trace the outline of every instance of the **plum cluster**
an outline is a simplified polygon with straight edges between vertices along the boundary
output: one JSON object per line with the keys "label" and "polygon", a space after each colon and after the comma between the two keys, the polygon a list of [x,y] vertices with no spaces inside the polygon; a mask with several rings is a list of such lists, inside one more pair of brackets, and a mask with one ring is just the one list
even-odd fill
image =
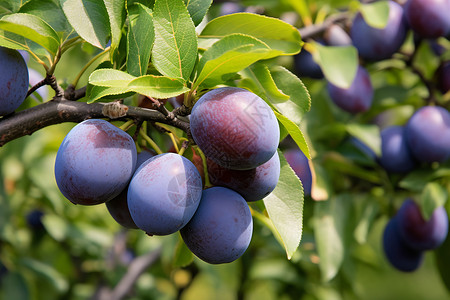
{"label": "plum cluster", "polygon": [[274,113],[262,99],[247,90],[229,87],[212,90],[203,95],[193,107],[190,119],[192,137],[207,158],[207,168],[213,187],[203,190],[202,178],[196,166],[188,159],[176,153],[166,153],[155,155],[150,151],[145,150],[137,154],[135,142],[126,132],[104,120],[97,119],[87,120],[76,125],[65,137],[57,153],[55,164],[55,178],[61,193],[74,204],[93,205],[105,203],[111,216],[124,227],[143,230],[149,235],[168,235],[179,231],[188,248],[202,260],[214,264],[231,262],[240,257],[248,247],[252,236],[253,222],[247,201],[258,201],[271,193],[277,184],[280,172],[280,162],[277,150],[279,139],[279,127]]}
{"label": "plum cluster", "polygon": [[383,247],[387,260],[397,269],[404,272],[411,272],[417,269],[420,265],[423,259],[423,252],[434,249],[440,246],[446,238],[448,231],[448,217],[446,211],[443,206],[436,208],[429,219],[425,220],[417,203],[411,199],[407,199],[403,203],[397,214],[390,220],[385,228],[383,235]]}

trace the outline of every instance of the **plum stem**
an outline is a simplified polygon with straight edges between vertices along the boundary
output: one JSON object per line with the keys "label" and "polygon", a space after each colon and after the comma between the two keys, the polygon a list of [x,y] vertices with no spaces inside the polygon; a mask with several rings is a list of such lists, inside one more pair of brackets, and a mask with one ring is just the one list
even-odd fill
{"label": "plum stem", "polygon": [[163,153],[161,149],[159,147],[147,134],[143,129],[140,130],[140,134],[144,139],[145,141],[149,143],[152,148],[154,149],[157,154],[161,154]]}
{"label": "plum stem", "polygon": [[204,171],[205,181],[205,189],[213,186],[210,181],[209,178],[207,166],[207,159],[205,155],[198,146],[195,146],[195,149],[199,154],[202,160],[203,167]]}

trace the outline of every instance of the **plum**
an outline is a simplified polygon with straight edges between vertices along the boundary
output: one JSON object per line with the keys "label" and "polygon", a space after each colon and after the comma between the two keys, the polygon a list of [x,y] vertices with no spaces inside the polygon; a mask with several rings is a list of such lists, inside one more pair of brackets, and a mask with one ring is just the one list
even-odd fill
{"label": "plum", "polygon": [[254,169],[246,170],[233,170],[222,167],[218,165],[208,158],[207,162],[208,172],[211,183],[217,186],[221,186],[229,188],[241,194],[247,202],[260,200],[270,194],[275,188],[278,182],[280,171],[280,162],[278,153],[276,152],[270,160]]}
{"label": "plum", "polygon": [[[125,189],[117,196],[106,203],[106,206],[110,214],[116,222],[124,227],[131,229],[139,229],[134,222],[129,211],[127,200],[128,184]],[[147,160],[154,156],[154,154],[147,150],[142,150],[137,156],[136,169],[141,165]]]}
{"label": "plum", "polygon": [[166,235],[171,234],[181,229],[193,216],[200,202],[202,191],[202,181],[199,173],[193,163],[186,158],[180,155],[172,153],[164,153],[153,157],[145,161],[136,171],[129,185],[127,197],[128,205],[131,216],[136,225],[150,235]]}
{"label": "plum", "polygon": [[404,6],[405,16],[408,23],[412,30],[422,37],[425,38],[435,38],[447,35],[450,31],[450,19],[449,15],[450,9],[450,0],[408,0]]}
{"label": "plum", "polygon": [[414,158],[409,149],[405,136],[405,130],[403,126],[393,126],[385,128],[381,132],[381,157],[378,158],[380,163],[386,171],[394,173],[406,173],[410,171],[415,168],[416,162]]}
{"label": "plum", "polygon": [[408,26],[403,14],[403,9],[400,5],[393,1],[389,1],[389,14],[388,21],[385,27],[381,29],[379,28],[371,27],[364,19],[361,13],[357,14],[354,20],[350,31],[350,35],[354,45],[358,50],[360,56],[365,59],[373,61],[377,61],[389,58],[400,49],[406,37]]}
{"label": "plum", "polygon": [[395,217],[390,220],[385,228],[383,235],[383,243],[382,243],[384,252],[387,259],[390,263],[393,266],[397,269],[404,272],[411,272],[416,270],[421,264],[423,260],[423,252],[415,250],[409,247],[404,241],[401,237],[398,228],[398,224],[399,220]]}
{"label": "plum", "polygon": [[289,164],[301,181],[303,186],[305,196],[306,195],[310,195],[311,193],[312,179],[312,175],[308,159],[303,153],[300,149],[291,149],[284,152],[284,156]]}
{"label": "plum", "polygon": [[346,111],[352,113],[364,112],[370,109],[372,103],[373,95],[373,89],[370,77],[368,73],[362,66],[358,66],[357,72],[353,81],[349,88],[343,88],[336,86],[329,81],[327,86],[329,95],[332,100],[337,106]]}
{"label": "plum", "polygon": [[16,50],[0,47],[0,116],[5,116],[15,111],[23,102],[28,91],[28,86],[29,79],[27,66],[25,61],[21,54]]}
{"label": "plum", "polygon": [[324,34],[324,39],[327,45],[332,46],[348,46],[352,45],[352,41],[350,37],[347,33],[341,26],[335,24],[331,24],[326,30]]}
{"label": "plum", "polygon": [[447,93],[450,89],[450,61],[447,61],[442,63],[439,67],[437,71],[437,81],[438,79],[437,85],[439,89],[443,94]]}
{"label": "plum", "polygon": [[436,106],[424,106],[416,111],[409,120],[406,126],[405,133],[407,142],[412,153],[417,160],[421,162],[431,163],[432,162],[443,162],[447,160],[450,154],[450,113],[444,108]]}
{"label": "plum", "polygon": [[256,168],[269,160],[277,150],[280,135],[278,122],[272,110],[265,101],[253,93],[241,88],[231,87],[225,87],[212,90],[204,94],[194,105],[190,118],[190,127],[193,139],[206,156],[224,168],[244,170]]}
{"label": "plum", "polygon": [[104,120],[98,119],[89,119],[78,124],[67,134],[58,150],[55,163],[55,176],[57,184],[62,194],[74,204],[94,205],[106,202],[117,196],[127,185],[132,176],[135,169],[137,152],[134,141],[127,133]]}
{"label": "plum", "polygon": [[442,244],[446,237],[448,232],[448,216],[444,207],[440,206],[435,209],[429,220],[424,220],[419,206],[411,199],[406,199],[402,205],[397,214],[399,232],[404,241],[408,244],[408,246],[416,250],[422,251],[435,249]]}
{"label": "plum", "polygon": [[320,65],[315,62],[311,53],[304,48],[302,48],[301,52],[294,56],[294,67],[296,75],[300,77],[308,77],[314,79],[321,79],[325,77],[321,69]]}
{"label": "plum", "polygon": [[251,213],[245,199],[235,191],[224,187],[213,187],[203,191],[199,207],[194,215],[187,225],[180,230],[181,235],[188,248],[198,257],[204,261],[213,264],[229,263],[239,258],[245,252],[249,245],[251,240],[253,228],[253,223]]}

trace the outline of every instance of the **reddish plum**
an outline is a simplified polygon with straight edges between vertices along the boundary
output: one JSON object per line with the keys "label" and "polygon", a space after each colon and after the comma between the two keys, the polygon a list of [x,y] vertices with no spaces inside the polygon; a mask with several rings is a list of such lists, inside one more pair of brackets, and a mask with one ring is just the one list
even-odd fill
{"label": "reddish plum", "polygon": [[436,38],[450,33],[450,0],[409,0],[405,5],[405,16],[412,30],[414,31],[422,37],[427,38]]}

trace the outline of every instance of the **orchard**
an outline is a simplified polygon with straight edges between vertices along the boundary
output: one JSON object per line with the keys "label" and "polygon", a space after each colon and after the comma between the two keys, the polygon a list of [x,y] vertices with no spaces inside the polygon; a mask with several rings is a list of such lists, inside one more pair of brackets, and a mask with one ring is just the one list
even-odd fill
{"label": "orchard", "polygon": [[450,0],[317,1],[305,0],[253,0],[231,1],[195,0],[112,0],[88,1],[66,0],[0,0],[0,299],[300,299],[304,300],[355,299],[450,299],[450,238],[448,234],[450,178]]}

